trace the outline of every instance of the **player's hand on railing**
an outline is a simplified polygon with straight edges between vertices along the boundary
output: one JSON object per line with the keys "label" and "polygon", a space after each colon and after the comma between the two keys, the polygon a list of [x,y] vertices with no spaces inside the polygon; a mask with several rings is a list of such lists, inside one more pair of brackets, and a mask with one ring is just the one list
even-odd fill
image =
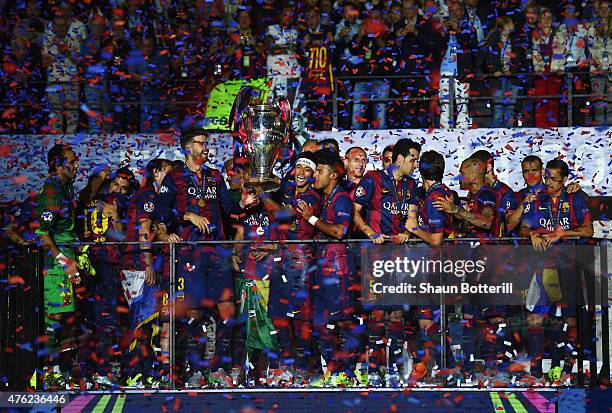
{"label": "player's hand on railing", "polygon": [[374,244],[383,244],[389,237],[383,234],[372,233],[368,235],[368,236]]}
{"label": "player's hand on railing", "polygon": [[556,231],[546,234],[542,235],[542,237],[547,247],[551,246],[553,243],[560,239],[563,235],[563,230],[561,229],[557,229]]}
{"label": "player's hand on railing", "polygon": [[172,243],[177,243],[182,241],[182,238],[178,235],[173,233],[168,235],[167,242]]}
{"label": "player's hand on railing", "polygon": [[403,244],[407,242],[410,238],[410,234],[405,232],[392,236],[394,237],[391,237],[393,243],[396,244]]}
{"label": "player's hand on railing", "polygon": [[539,234],[533,231],[530,235],[531,241],[533,246],[535,250],[539,252],[543,252],[546,251],[547,247],[547,243],[545,239]]}

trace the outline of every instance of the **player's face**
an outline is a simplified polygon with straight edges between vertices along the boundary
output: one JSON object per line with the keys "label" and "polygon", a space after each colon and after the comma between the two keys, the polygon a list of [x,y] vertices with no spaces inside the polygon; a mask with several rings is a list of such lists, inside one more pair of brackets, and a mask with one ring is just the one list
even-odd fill
{"label": "player's face", "polygon": [[205,135],[200,135],[194,137],[192,142],[188,146],[187,144],[187,148],[193,159],[197,161],[204,162],[207,160],[209,153],[208,146],[208,137]]}
{"label": "player's face", "polygon": [[359,150],[353,150],[350,154],[347,160],[347,165],[348,175],[352,177],[358,178],[362,178],[364,174],[367,163],[367,155],[363,152]]}
{"label": "player's face", "polygon": [[61,179],[66,182],[72,182],[76,177],[79,165],[78,164],[78,159],[74,151],[69,150],[64,152],[65,157],[65,161],[63,165],[58,168]]}
{"label": "player's face", "polygon": [[309,10],[306,14],[306,20],[307,24],[310,29],[316,29],[316,28],[319,24],[320,20],[320,16],[318,11],[314,10]]}
{"label": "player's face", "polygon": [[532,187],[541,184],[542,180],[542,166],[539,162],[535,161],[536,162],[522,162],[522,174],[525,182],[528,187]]}
{"label": "player's face", "polygon": [[309,167],[300,164],[296,165],[295,174],[295,180],[297,187],[302,188],[311,182],[312,182],[312,178],[315,172]]}
{"label": "player's face", "polygon": [[127,194],[129,190],[129,182],[127,178],[120,176],[118,176],[112,180],[109,187],[109,193]]}
{"label": "player's face", "polygon": [[404,156],[400,165],[400,170],[403,174],[403,176],[407,176],[412,175],[418,166],[418,162],[420,154],[416,149],[410,149],[409,153],[405,158]]}
{"label": "player's face", "polygon": [[251,25],[251,20],[249,14],[245,11],[241,11],[238,16],[238,21],[240,28],[245,29],[249,28]]}
{"label": "player's face", "polygon": [[322,189],[327,188],[330,184],[331,180],[331,176],[333,172],[331,167],[327,165],[317,164],[317,170],[314,175],[315,181],[313,185],[315,189]]}
{"label": "player's face", "polygon": [[459,177],[460,183],[460,188],[464,190],[469,189],[469,184],[471,184],[473,180],[473,176],[470,176],[469,169],[465,164],[462,164],[460,168],[460,173]]}
{"label": "player's face", "polygon": [[554,196],[558,196],[561,192],[567,180],[567,177],[562,177],[560,169],[546,169],[545,171],[544,182],[546,186],[546,190],[549,195]]}
{"label": "player's face", "polygon": [[392,152],[388,151],[386,152],[384,152],[382,156],[382,165],[384,170],[387,170],[391,164],[392,162]]}

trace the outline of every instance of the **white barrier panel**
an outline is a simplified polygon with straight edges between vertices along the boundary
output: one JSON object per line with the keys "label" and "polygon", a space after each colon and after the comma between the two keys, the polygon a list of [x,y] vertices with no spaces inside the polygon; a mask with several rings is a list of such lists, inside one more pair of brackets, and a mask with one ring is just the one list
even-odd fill
{"label": "white barrier panel", "polygon": [[[445,182],[452,188],[459,191],[457,175],[460,162],[478,149],[486,149],[494,154],[496,170],[500,179],[516,190],[524,186],[519,162],[527,155],[537,155],[545,161],[558,157],[568,162],[572,173],[571,180],[579,180],[585,191],[591,195],[612,195],[609,186],[612,158],[612,128],[559,128],[555,129],[483,129],[461,130],[389,130],[322,132],[313,133],[312,137],[317,139],[334,138],[339,141],[342,154],[351,146],[359,146],[365,149],[369,156],[369,169],[380,169],[380,153],[386,146],[406,137],[420,142],[425,150],[436,150],[446,157]],[[161,156],[171,159],[182,159],[177,137],[170,135],[96,135],[81,134],[77,135],[0,135],[0,200],[24,199],[30,191],[38,191],[47,172],[46,161],[47,150],[57,141],[73,145],[80,159],[81,172],[75,186],[77,190],[83,187],[89,174],[104,164],[115,168],[120,165],[127,165],[136,170],[141,170],[152,157]],[[231,157],[232,138],[227,134],[216,134],[211,139],[212,158],[210,164],[222,170],[223,163]]]}

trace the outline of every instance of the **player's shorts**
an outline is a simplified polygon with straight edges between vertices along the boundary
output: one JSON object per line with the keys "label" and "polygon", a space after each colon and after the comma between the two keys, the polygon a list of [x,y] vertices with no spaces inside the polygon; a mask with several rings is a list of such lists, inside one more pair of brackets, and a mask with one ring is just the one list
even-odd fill
{"label": "player's shorts", "polygon": [[313,305],[314,321],[315,325],[324,325],[330,322],[353,319],[355,312],[355,283],[349,269],[348,257],[346,253],[335,251],[330,252],[323,250],[318,259],[318,269],[313,287]]}
{"label": "player's shorts", "polygon": [[118,296],[120,289],[118,269],[118,265],[113,265],[93,260],[92,264],[96,271],[96,275],[91,277],[88,283],[93,293],[93,314],[96,325],[116,325],[118,322],[117,312],[118,300]]}
{"label": "player's shorts", "polygon": [[527,307],[528,311],[534,314],[568,317],[575,317],[577,304],[577,277],[574,273],[571,268],[559,268],[557,269],[541,269],[537,271],[530,287],[530,292],[527,298],[536,290],[535,294],[537,300],[533,309]]}
{"label": "player's shorts", "polygon": [[314,262],[310,247],[293,244],[289,244],[279,251],[279,256],[283,259],[275,262],[270,285],[270,299],[268,305],[268,316],[272,318],[284,318],[302,320],[310,320],[312,314],[310,294],[311,281],[314,277],[317,268]]}
{"label": "player's shorts", "polygon": [[176,307],[187,309],[215,308],[219,302],[231,302],[234,298],[234,288],[230,263],[231,247],[223,246],[212,247],[197,245],[184,245],[179,248],[177,255],[176,280]]}
{"label": "player's shorts", "polygon": [[[44,281],[44,294],[45,310],[46,314],[56,314],[75,311],[75,299],[73,287],[68,275],[64,271],[64,267],[48,254],[44,260],[44,267],[43,271]],[[61,247],[60,252],[73,261],[75,257],[74,251],[68,248]]]}

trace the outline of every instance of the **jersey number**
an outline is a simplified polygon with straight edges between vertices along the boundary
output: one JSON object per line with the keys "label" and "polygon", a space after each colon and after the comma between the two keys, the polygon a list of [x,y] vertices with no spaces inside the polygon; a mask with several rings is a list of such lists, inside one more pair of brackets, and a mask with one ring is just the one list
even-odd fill
{"label": "jersey number", "polygon": [[310,47],[310,56],[309,69],[324,69],[327,65],[327,47]]}

